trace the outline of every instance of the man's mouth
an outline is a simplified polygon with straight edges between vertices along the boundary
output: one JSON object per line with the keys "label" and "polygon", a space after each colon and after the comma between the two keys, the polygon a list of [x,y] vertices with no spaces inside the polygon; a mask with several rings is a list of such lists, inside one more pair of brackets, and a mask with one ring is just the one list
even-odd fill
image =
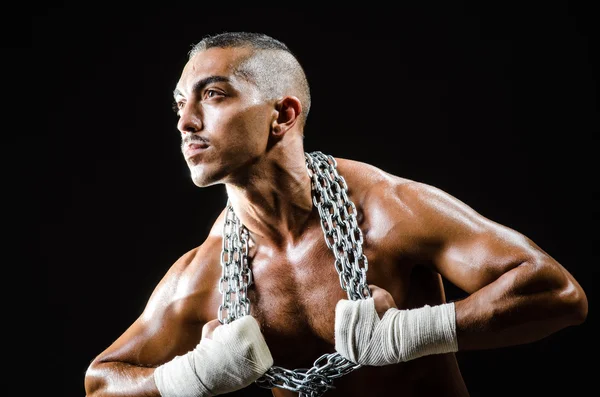
{"label": "man's mouth", "polygon": [[186,159],[196,155],[200,153],[209,147],[209,146],[206,142],[194,141],[186,144],[185,143],[184,150],[184,155]]}

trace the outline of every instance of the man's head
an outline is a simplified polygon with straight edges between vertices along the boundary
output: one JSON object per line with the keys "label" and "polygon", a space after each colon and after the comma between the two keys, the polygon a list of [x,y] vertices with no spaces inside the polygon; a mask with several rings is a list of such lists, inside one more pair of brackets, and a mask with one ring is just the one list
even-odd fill
{"label": "man's head", "polygon": [[212,48],[237,48],[245,47],[252,50],[252,55],[244,62],[239,65],[237,72],[256,84],[267,98],[276,99],[288,95],[298,96],[302,104],[302,113],[300,121],[304,126],[310,109],[311,99],[309,85],[304,70],[295,56],[285,43],[261,33],[243,32],[227,32],[205,37],[193,47],[189,54],[189,59],[193,58],[197,53]]}
{"label": "man's head", "polygon": [[275,156],[285,157],[296,139],[301,140],[306,119],[310,106],[310,92],[304,71],[295,57],[283,43],[263,34],[236,32],[208,36],[193,47],[174,92],[176,111],[179,117],[178,126],[182,139],[182,151],[190,169],[194,183],[201,187],[223,182],[247,184],[255,172],[261,172],[261,167],[251,167]]}

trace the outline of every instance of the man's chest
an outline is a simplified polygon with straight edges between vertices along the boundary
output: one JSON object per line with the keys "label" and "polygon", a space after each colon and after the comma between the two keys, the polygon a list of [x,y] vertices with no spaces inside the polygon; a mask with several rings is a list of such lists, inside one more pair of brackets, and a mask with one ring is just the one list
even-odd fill
{"label": "man's chest", "polygon": [[314,241],[301,247],[288,249],[284,251],[258,250],[250,262],[254,281],[248,292],[252,308],[252,314],[256,316],[266,333],[272,332],[279,339],[316,338],[333,345],[333,330],[335,315],[335,305],[341,299],[347,298],[347,294],[342,288],[340,282],[340,273],[336,268],[334,255],[324,242]]}
{"label": "man's chest", "polygon": [[[235,285],[235,291],[227,293],[228,287],[215,280],[209,309],[215,316],[203,316],[209,318],[214,318],[222,305],[228,305],[240,297],[247,297],[249,311],[258,321],[275,360],[287,362],[290,366],[309,366],[322,354],[334,351],[335,306],[342,299],[350,299],[342,285],[355,291],[368,288],[368,284],[375,284],[390,291],[400,305],[408,290],[407,285],[409,278],[403,275],[402,266],[393,263],[377,243],[366,236],[360,245],[327,244],[323,231],[317,223],[299,243],[276,247],[257,240],[252,243],[248,252],[248,268],[251,274],[251,278],[239,278],[253,281],[245,285]],[[201,277],[206,282],[208,278]]]}

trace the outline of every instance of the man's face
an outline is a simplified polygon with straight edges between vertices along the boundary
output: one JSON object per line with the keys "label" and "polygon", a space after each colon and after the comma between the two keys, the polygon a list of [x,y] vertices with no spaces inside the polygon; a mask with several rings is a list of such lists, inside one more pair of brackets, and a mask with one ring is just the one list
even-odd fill
{"label": "man's face", "polygon": [[190,169],[193,182],[201,187],[223,182],[241,181],[245,176],[249,166],[265,152],[271,124],[274,116],[274,104],[264,100],[255,84],[233,74],[236,66],[249,54],[249,50],[236,48],[212,48],[195,55],[185,66],[174,93],[179,119],[177,127],[181,134],[182,142],[181,150]]}

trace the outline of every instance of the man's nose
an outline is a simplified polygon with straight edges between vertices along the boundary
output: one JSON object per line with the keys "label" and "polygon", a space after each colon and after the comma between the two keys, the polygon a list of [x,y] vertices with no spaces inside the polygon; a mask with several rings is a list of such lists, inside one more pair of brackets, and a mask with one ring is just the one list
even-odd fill
{"label": "man's nose", "polygon": [[177,128],[181,133],[183,135],[190,133],[194,133],[200,131],[202,128],[201,114],[196,105],[188,102],[181,108],[180,113],[180,117],[177,124]]}

